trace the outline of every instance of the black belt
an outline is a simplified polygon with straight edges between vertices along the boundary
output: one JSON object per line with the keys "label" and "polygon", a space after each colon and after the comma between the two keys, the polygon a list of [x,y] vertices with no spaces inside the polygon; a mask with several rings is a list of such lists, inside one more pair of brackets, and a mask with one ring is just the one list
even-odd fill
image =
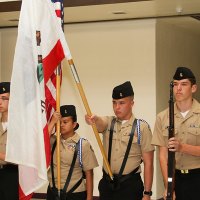
{"label": "black belt", "polygon": [[[119,181],[122,182],[132,177],[137,176],[135,177],[140,176],[140,173],[137,173],[138,170],[140,166],[138,166],[138,167],[128,174],[124,175],[122,175],[119,177]],[[103,170],[103,178],[104,178],[109,181],[111,180],[109,175]],[[118,178],[118,174],[113,174],[114,179],[117,179]]]}
{"label": "black belt", "polygon": [[114,174],[113,176],[113,180],[112,181],[110,177],[103,169],[103,179],[105,179],[109,185],[110,188],[114,191],[118,190],[119,189],[120,189],[122,183],[128,180],[129,179],[133,178],[134,180],[138,180],[140,177],[140,173],[137,173],[138,170],[140,166],[137,167],[137,168],[130,173],[125,175],[118,174]]}
{"label": "black belt", "polygon": [[18,169],[18,165],[10,164],[6,164],[4,165],[0,165],[0,170],[13,169],[17,170]]}
{"label": "black belt", "polygon": [[197,169],[188,169],[180,170],[176,169],[175,171],[176,175],[183,175],[196,174],[200,174],[200,168],[195,168]]}

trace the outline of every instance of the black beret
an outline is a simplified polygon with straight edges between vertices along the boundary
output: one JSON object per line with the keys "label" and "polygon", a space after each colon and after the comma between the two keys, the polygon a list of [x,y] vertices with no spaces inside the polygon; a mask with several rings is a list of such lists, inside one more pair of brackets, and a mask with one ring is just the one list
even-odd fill
{"label": "black beret", "polygon": [[[74,105],[64,105],[60,107],[60,112],[62,117],[69,117],[69,116],[73,118],[74,122],[78,122],[77,121],[76,109]],[[77,123],[76,127],[73,129],[76,130],[79,128],[79,124]]]}
{"label": "black beret", "polygon": [[176,71],[173,77],[174,80],[190,79],[194,79],[194,80],[196,84],[196,79],[193,73],[189,68],[183,67],[178,67],[176,70]]}
{"label": "black beret", "polygon": [[119,99],[124,98],[130,96],[134,96],[134,92],[130,81],[128,81],[124,83],[115,87],[113,90],[112,97],[114,99]]}
{"label": "black beret", "polygon": [[0,82],[0,94],[9,93],[10,93],[10,82]]}

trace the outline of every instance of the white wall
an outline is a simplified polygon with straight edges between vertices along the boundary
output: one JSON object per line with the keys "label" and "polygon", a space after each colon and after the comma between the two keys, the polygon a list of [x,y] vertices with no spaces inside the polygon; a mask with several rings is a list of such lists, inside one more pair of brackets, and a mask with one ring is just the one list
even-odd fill
{"label": "white wall", "polygon": [[[135,105],[134,110],[136,117],[144,119],[148,121],[153,129],[156,113],[164,109],[168,105],[169,91],[169,83],[177,66],[181,65],[191,67],[195,73],[199,84],[200,71],[199,67],[200,63],[200,37],[188,30],[167,23],[166,20],[157,20],[157,24],[154,20],[129,20],[125,21],[73,24],[65,25],[65,31],[68,43],[84,89],[92,112],[101,115],[110,115],[113,113],[112,108],[111,95],[113,87],[127,80],[132,82],[135,93]],[[78,120],[80,124],[78,131],[81,136],[87,137],[92,144],[101,166],[102,160],[100,152],[90,127],[86,125],[84,120],[85,110],[69,67],[65,60],[63,63],[63,82],[61,90],[61,104],[75,104],[77,108]],[[9,81],[11,76],[13,58],[17,32],[17,28],[9,28],[5,29],[0,29],[0,81]],[[162,179],[156,156],[155,163],[155,171],[153,189],[154,194],[153,199],[158,198],[162,196],[163,188]],[[95,189],[94,194],[98,196],[97,186],[98,182],[101,177],[101,167],[95,170]],[[196,96],[199,101],[200,98],[199,91]],[[40,191],[44,192],[44,187]]]}
{"label": "white wall", "polygon": [[[113,87],[126,81],[131,80],[135,93],[135,105],[134,110],[136,117],[144,119],[149,122],[152,128],[155,118],[156,111],[155,102],[156,104],[155,77],[155,20],[141,20],[135,21],[130,20],[124,21],[79,24],[65,25],[65,31],[70,49],[80,78],[90,106],[93,113],[101,115],[112,115],[112,103],[111,96]],[[87,137],[92,144],[96,153],[100,165],[102,165],[102,161],[100,152],[90,127],[86,125],[84,119],[85,111],[69,67],[65,60],[63,63],[63,82],[61,90],[61,104],[74,104],[77,108],[78,120],[80,124],[78,131],[81,135]],[[9,80],[11,75],[13,57],[14,53],[14,49],[17,33],[17,29],[1,29],[0,31],[2,40],[1,49],[2,58],[1,63],[2,73],[1,80]],[[95,186],[94,195],[98,195],[97,184],[101,176],[101,166],[95,172]],[[154,184],[154,197],[155,195],[155,182]]]}
{"label": "white wall", "polygon": [[16,39],[17,35],[17,31],[16,28],[11,28],[9,29],[0,29],[1,39],[1,49],[0,47],[1,57],[0,63],[1,69],[1,81],[10,81],[11,77],[12,68],[14,55]]}
{"label": "white wall", "polygon": [[[159,112],[163,109],[168,105],[168,101],[165,100],[169,98],[169,84],[172,79],[176,69],[179,66],[183,66],[191,68],[197,79],[197,83],[200,87],[200,58],[199,54],[200,50],[200,35],[194,33],[189,30],[173,25],[169,24],[166,19],[161,19],[157,20],[156,27],[156,83],[157,89],[156,87],[157,99],[157,112]],[[196,93],[196,97],[200,101],[200,93]]]}
{"label": "white wall", "polygon": [[1,62],[1,50],[2,52],[1,47],[1,31],[0,33],[0,82],[1,80],[1,69],[2,71]]}
{"label": "white wall", "polygon": [[[155,25],[155,20],[129,20],[127,21],[106,22],[65,25],[65,32],[70,49],[80,78],[92,112],[101,115],[109,115],[113,114],[112,108],[111,95],[113,87],[127,80],[132,82],[135,93],[135,103],[134,112],[138,118],[143,118],[148,121],[153,129],[156,113],[167,107],[169,95],[169,83],[177,66],[181,65],[191,67],[195,73],[199,84],[200,70],[199,71],[200,60],[199,54],[200,50],[200,36],[179,27],[170,24],[163,20],[158,20]],[[63,61],[63,82],[61,90],[61,104],[75,104],[77,108],[78,120],[80,124],[78,131],[81,136],[87,137],[92,144],[101,166],[102,162],[100,152],[91,128],[85,124],[84,118],[85,110],[67,61]],[[0,29],[0,81],[9,81],[11,76],[14,49],[17,35],[17,29],[11,28],[6,29]],[[158,162],[157,155],[155,161],[155,171],[153,189],[154,194],[152,198],[161,198],[163,191],[163,185]],[[95,188],[94,195],[98,195],[97,185],[101,175],[101,167],[98,167],[95,171]],[[195,96],[200,99],[199,92]],[[44,192],[46,188],[42,188],[40,191]]]}

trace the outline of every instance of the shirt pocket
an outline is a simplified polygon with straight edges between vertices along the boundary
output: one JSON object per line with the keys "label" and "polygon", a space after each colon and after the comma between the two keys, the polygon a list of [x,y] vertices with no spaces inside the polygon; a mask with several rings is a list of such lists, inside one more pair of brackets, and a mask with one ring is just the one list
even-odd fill
{"label": "shirt pocket", "polygon": [[[163,136],[167,137],[168,139],[169,135],[169,126],[165,126],[162,130]],[[178,134],[178,130],[177,127],[174,127],[174,135],[177,135]]]}
{"label": "shirt pocket", "polygon": [[200,145],[200,129],[199,127],[195,127],[196,126],[192,127],[189,127],[187,132],[186,143],[192,145],[196,145],[194,146],[199,145]]}
{"label": "shirt pocket", "polygon": [[[141,150],[140,145],[139,146],[137,139],[138,141],[137,132],[135,131],[133,140],[132,141],[131,148],[129,154],[129,156],[134,156],[140,154],[141,154]],[[125,151],[126,152],[130,137],[130,133],[125,133],[122,136],[121,144],[122,146],[123,152],[125,155]]]}
{"label": "shirt pocket", "polygon": [[73,159],[75,148],[75,147],[70,145],[65,148],[67,149],[62,149],[60,153],[61,164],[63,167],[70,166],[71,166],[72,161]]}
{"label": "shirt pocket", "polygon": [[[165,126],[162,130],[162,135],[164,139],[165,145],[167,146],[168,145],[169,135],[169,130],[168,126]],[[174,129],[174,136],[178,135],[177,134],[177,129]]]}
{"label": "shirt pocket", "polygon": [[[166,127],[163,127],[162,131],[162,135],[163,135],[165,141],[168,141],[169,135],[169,126],[164,126]],[[174,129],[174,133],[175,135],[175,131]]]}

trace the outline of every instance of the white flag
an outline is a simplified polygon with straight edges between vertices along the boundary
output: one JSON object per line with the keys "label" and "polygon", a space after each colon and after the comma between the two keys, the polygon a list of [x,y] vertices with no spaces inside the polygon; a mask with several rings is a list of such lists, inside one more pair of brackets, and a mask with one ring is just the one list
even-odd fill
{"label": "white flag", "polygon": [[[8,121],[8,131],[6,157],[6,161],[15,163],[19,165],[19,183],[21,188],[25,195],[28,195],[41,187],[47,183],[47,168],[50,162],[50,149],[45,106],[45,86],[54,70],[64,57],[71,60],[71,55],[69,50],[59,23],[58,23],[54,9],[50,0],[23,0],[21,10],[19,22],[17,43],[16,45],[11,82],[10,100],[9,104]],[[39,33],[41,41],[39,45],[37,44],[36,37],[36,32]],[[42,62],[39,61],[38,58],[42,58]]]}

